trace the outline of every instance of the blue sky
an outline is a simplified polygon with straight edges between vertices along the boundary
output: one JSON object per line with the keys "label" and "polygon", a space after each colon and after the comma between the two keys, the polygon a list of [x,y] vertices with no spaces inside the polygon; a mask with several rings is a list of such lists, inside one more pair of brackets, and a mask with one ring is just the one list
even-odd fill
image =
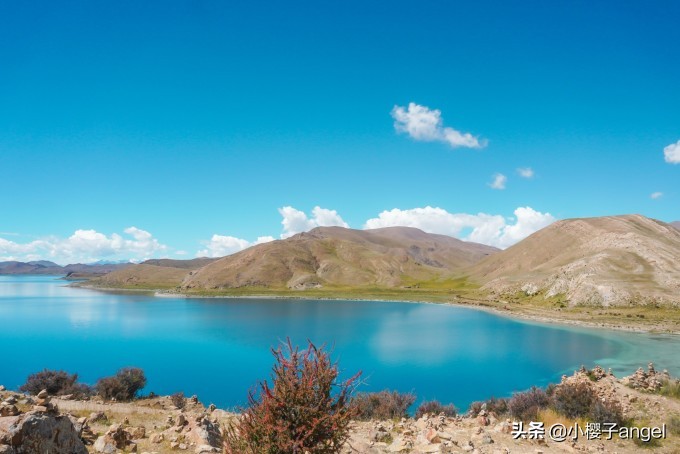
{"label": "blue sky", "polygon": [[[360,228],[400,223],[506,247],[556,218],[638,213],[668,221],[680,219],[680,49],[679,2],[465,2],[131,2],[25,2],[0,2],[0,259],[52,258],[60,263],[102,258],[193,257],[199,252],[216,255],[235,251],[265,237],[278,238],[316,225],[337,224]],[[519,176],[519,168],[532,168],[532,178]]]}

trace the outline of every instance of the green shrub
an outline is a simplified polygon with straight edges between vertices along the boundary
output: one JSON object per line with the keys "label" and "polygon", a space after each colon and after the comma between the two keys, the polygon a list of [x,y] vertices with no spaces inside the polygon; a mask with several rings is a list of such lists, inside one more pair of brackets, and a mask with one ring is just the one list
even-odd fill
{"label": "green shrub", "polygon": [[78,382],[78,374],[70,374],[61,370],[55,370],[43,369],[45,370],[30,375],[24,384],[20,387],[20,391],[36,395],[44,389],[51,395],[72,395],[77,398],[85,397],[92,394],[92,389],[88,386]]}
{"label": "green shrub", "polygon": [[676,435],[680,435],[680,416],[676,415],[673,415],[668,419],[667,426],[669,433]]}
{"label": "green shrub", "polygon": [[98,395],[107,400],[126,401],[134,399],[136,395],[146,384],[146,378],[142,369],[136,368],[122,368],[114,376],[101,378],[97,383],[95,388]]}
{"label": "green shrub", "polygon": [[357,395],[353,400],[353,405],[356,409],[357,419],[365,421],[375,419],[387,420],[388,419],[398,419],[408,416],[408,409],[412,406],[416,399],[415,393],[402,393],[395,391],[384,390],[376,393],[362,393]]}
{"label": "green shrub", "polygon": [[244,409],[238,422],[226,429],[225,446],[227,454],[255,454],[298,453],[323,454],[340,452],[349,435],[349,424],[355,413],[349,401],[359,374],[343,382],[338,381],[338,366],[330,361],[328,353],[310,343],[304,353],[292,347],[289,339],[285,352],[280,348],[272,351],[275,358],[271,385],[266,381],[259,384],[259,393],[252,391],[248,396],[249,406]]}
{"label": "green shrub", "polygon": [[444,416],[451,417],[455,417],[457,414],[457,408],[453,404],[443,405],[438,400],[434,400],[421,403],[416,410],[415,417],[417,419],[421,418],[424,414],[437,415],[444,414]]}
{"label": "green shrub", "polygon": [[675,398],[680,399],[680,380],[676,379],[665,379],[662,381],[662,385],[659,391],[660,394],[666,396]]}
{"label": "green shrub", "polygon": [[509,399],[507,406],[510,413],[513,417],[523,421],[537,420],[539,411],[548,407],[550,403],[550,399],[544,390],[533,386],[529,391],[516,393]]}

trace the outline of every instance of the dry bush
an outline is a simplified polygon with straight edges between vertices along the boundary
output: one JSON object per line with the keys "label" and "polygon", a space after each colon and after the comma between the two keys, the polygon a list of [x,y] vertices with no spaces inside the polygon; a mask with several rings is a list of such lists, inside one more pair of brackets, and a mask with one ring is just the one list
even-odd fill
{"label": "dry bush", "polygon": [[516,393],[510,399],[507,406],[509,411],[512,416],[520,420],[527,421],[536,420],[540,411],[548,407],[550,403],[550,399],[544,390],[533,386],[529,391]]}
{"label": "dry bush", "polygon": [[128,401],[134,399],[138,391],[142,389],[146,384],[146,378],[142,369],[136,368],[122,368],[114,376],[101,378],[97,383],[95,388],[98,395],[107,400]]}
{"label": "dry bush", "polygon": [[468,413],[471,415],[477,415],[482,409],[484,404],[486,405],[486,409],[489,413],[493,413],[497,416],[502,415],[508,413],[508,399],[504,398],[498,398],[492,397],[485,401],[476,401],[471,403],[468,409]]}
{"label": "dry bush", "polygon": [[613,401],[602,402],[598,400],[592,405],[588,414],[588,419],[594,422],[603,423],[615,423],[619,427],[630,425],[630,421],[625,418],[620,403]]}
{"label": "dry bush", "polygon": [[444,414],[444,416],[451,417],[455,417],[458,412],[456,407],[452,404],[444,405],[437,400],[434,400],[421,403],[416,410],[415,417],[417,419],[421,418],[424,414],[437,415]]}
{"label": "dry bush", "polygon": [[353,400],[352,404],[356,409],[357,419],[365,421],[375,419],[387,420],[388,419],[398,419],[408,416],[408,409],[415,402],[416,398],[415,394],[411,393],[400,393],[397,391],[384,390],[376,393],[362,393],[357,395]]}
{"label": "dry bush", "polygon": [[598,400],[596,393],[588,382],[578,382],[576,383],[563,383],[556,387],[552,396],[553,406],[557,412],[571,419],[584,418],[589,415],[594,405]]}
{"label": "dry bush", "polygon": [[170,397],[171,401],[176,408],[179,409],[183,409],[186,405],[186,400],[185,396],[183,392],[179,392],[172,394]]}
{"label": "dry bush", "polygon": [[78,382],[78,374],[70,374],[65,371],[44,369],[44,370],[30,375],[24,384],[20,387],[20,391],[29,393],[36,396],[41,390],[45,389],[51,395],[72,395],[77,398],[80,398],[92,395],[92,389],[88,386]]}
{"label": "dry bush", "polygon": [[249,392],[249,406],[244,409],[237,423],[227,428],[225,440],[225,451],[230,454],[268,454],[281,453],[300,454],[304,453],[319,454],[340,452],[349,435],[349,424],[354,414],[350,401],[359,374],[343,382],[338,381],[339,370],[336,364],[331,362],[329,354],[309,343],[308,348],[302,352],[288,340],[285,351],[281,348],[272,351],[275,361],[270,385],[267,381],[260,383],[258,392]]}

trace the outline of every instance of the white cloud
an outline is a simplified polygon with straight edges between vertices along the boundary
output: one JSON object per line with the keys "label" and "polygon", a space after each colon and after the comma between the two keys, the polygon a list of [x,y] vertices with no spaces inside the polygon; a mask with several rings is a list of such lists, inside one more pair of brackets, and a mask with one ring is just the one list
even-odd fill
{"label": "white cloud", "polygon": [[680,164],[680,139],[676,143],[668,145],[664,149],[664,158],[667,163],[676,164]]}
{"label": "white cloud", "polygon": [[[405,226],[418,228],[426,232],[442,234],[457,237],[464,240],[476,242],[503,248],[507,247],[555,221],[554,217],[549,213],[543,213],[536,211],[529,207],[520,207],[515,210],[515,222],[510,225],[502,215],[454,213],[450,213],[441,208],[426,206],[428,207],[403,210],[397,208],[380,213],[377,218],[370,219],[365,223],[364,228],[369,229],[393,226]],[[469,235],[463,233],[471,229]]]}
{"label": "white cloud", "polygon": [[276,240],[271,236],[259,236],[255,242],[251,242],[247,240],[238,238],[237,237],[214,234],[210,241],[205,242],[205,248],[196,252],[196,257],[222,257],[233,254],[252,246]]}
{"label": "white cloud", "polygon": [[655,192],[650,195],[650,198],[654,199],[658,199],[662,197],[663,195],[663,193],[661,192]]}
{"label": "white cloud", "polygon": [[529,179],[533,178],[535,174],[532,168],[528,167],[524,168],[518,168],[517,171],[519,175],[523,178]]}
{"label": "white cloud", "polygon": [[159,243],[149,232],[133,227],[129,227],[123,231],[130,239],[115,233],[109,236],[94,230],[79,229],[75,231],[73,235],[65,239],[54,237],[49,237],[32,241],[27,243],[19,243],[0,238],[0,260],[26,260],[47,259],[60,263],[91,262],[105,258],[144,260],[160,252],[167,250],[167,246]]}
{"label": "white cloud", "polygon": [[505,175],[498,173],[494,175],[494,179],[493,180],[489,185],[492,189],[503,190],[506,188],[507,178]]}
{"label": "white cloud", "polygon": [[480,140],[469,133],[463,133],[452,128],[443,126],[443,121],[441,117],[441,111],[437,109],[433,109],[411,102],[407,108],[400,106],[394,106],[390,114],[394,119],[394,126],[397,131],[406,133],[415,140],[420,141],[433,141],[444,142],[454,148],[458,147],[473,148],[482,148],[486,146],[487,140]]}
{"label": "white cloud", "polygon": [[[282,238],[287,238],[301,232],[305,232],[320,226],[335,226],[350,227],[336,211],[323,208],[318,206],[314,207],[310,216],[303,212],[291,206],[284,206],[278,210],[282,217],[281,223],[283,227],[283,231],[280,236]],[[276,239],[271,236],[260,236],[253,242],[233,236],[214,234],[210,240],[203,242],[205,248],[197,251],[196,257],[221,257],[235,253],[255,245],[270,242]]]}
{"label": "white cloud", "polygon": [[287,238],[299,233],[308,231],[316,227],[325,226],[333,226],[350,227],[336,211],[323,208],[316,206],[312,211],[311,217],[308,217],[305,213],[290,206],[286,206],[279,209],[279,213],[282,215],[283,219],[281,223],[283,226],[283,232],[280,238]]}
{"label": "white cloud", "polygon": [[252,245],[249,241],[231,236],[227,236],[214,234],[209,242],[206,243],[206,249],[198,251],[196,255],[200,257],[222,257],[242,250]]}

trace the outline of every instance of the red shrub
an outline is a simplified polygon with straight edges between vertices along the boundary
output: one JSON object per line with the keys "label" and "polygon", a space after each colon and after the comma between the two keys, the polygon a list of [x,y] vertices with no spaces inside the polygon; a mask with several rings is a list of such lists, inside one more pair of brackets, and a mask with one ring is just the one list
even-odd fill
{"label": "red shrub", "polygon": [[350,420],[354,416],[350,400],[359,373],[345,382],[338,382],[338,365],[331,362],[329,354],[311,344],[302,352],[288,340],[285,351],[281,348],[271,350],[275,358],[271,385],[266,381],[259,384],[259,393],[251,392],[248,397],[249,406],[244,410],[237,424],[227,429],[225,447],[228,454],[286,453],[295,454],[301,453],[319,454],[339,452],[348,437]]}

